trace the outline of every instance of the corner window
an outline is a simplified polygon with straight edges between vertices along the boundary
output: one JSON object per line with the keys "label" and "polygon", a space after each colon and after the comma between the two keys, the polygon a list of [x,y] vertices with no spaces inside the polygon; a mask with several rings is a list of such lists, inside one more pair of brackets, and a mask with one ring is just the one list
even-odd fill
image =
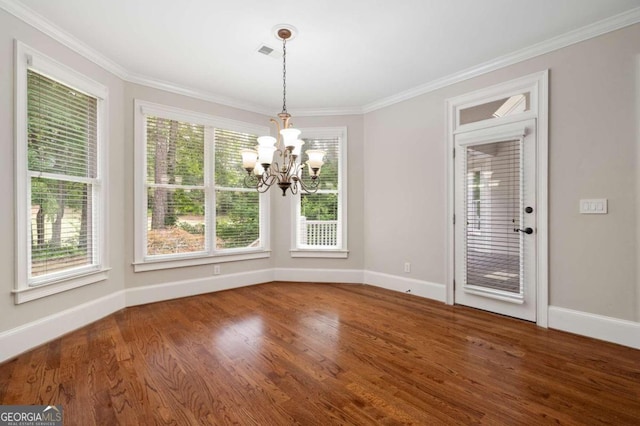
{"label": "corner window", "polygon": [[107,93],[104,87],[63,66],[17,41],[16,97],[17,207],[17,275],[16,302],[19,303],[105,279],[106,275],[103,258],[105,244],[103,228],[105,222],[102,156],[101,148],[104,140],[104,105]]}
{"label": "corner window", "polygon": [[320,149],[325,151],[325,161],[320,174],[320,185],[318,191],[312,194],[300,194],[294,198],[293,216],[294,227],[292,247],[291,253],[292,257],[347,257],[347,229],[346,198],[347,132],[346,128],[324,128],[320,129],[302,129],[305,143],[302,150],[302,155],[304,159],[306,149]]}
{"label": "corner window", "polygon": [[268,200],[256,191],[244,187],[244,171],[238,151],[247,144],[256,143],[256,134],[266,131],[260,127],[136,100],[136,271],[141,271],[268,256],[265,221],[263,211]]}

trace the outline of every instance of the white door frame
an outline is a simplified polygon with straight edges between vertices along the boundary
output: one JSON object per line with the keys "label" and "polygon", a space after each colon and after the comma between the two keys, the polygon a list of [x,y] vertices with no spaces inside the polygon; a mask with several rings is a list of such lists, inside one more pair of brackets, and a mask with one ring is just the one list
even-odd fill
{"label": "white door frame", "polygon": [[[540,72],[446,100],[446,137],[447,143],[445,168],[447,201],[446,206],[447,232],[446,303],[452,305],[454,301],[454,282],[455,272],[454,213],[455,186],[454,173],[454,138],[455,134],[528,119],[536,119],[537,129],[537,163],[536,167],[537,205],[537,268],[536,322],[538,326],[547,327],[549,299],[548,282],[548,86],[549,70]],[[460,110],[525,92],[530,93],[530,107],[529,111],[505,117],[489,119],[467,124],[460,124]]]}

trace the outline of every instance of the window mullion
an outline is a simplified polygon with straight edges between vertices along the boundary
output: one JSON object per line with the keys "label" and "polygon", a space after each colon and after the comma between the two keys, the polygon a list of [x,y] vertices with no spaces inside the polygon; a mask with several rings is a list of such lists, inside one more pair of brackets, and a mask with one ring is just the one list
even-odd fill
{"label": "window mullion", "polygon": [[204,167],[205,193],[205,245],[207,252],[211,255],[215,254],[216,244],[216,216],[215,208],[216,204],[214,170],[215,134],[214,129],[210,126],[205,126],[205,133],[204,155],[205,161]]}
{"label": "window mullion", "polygon": [[147,183],[145,184],[147,188],[159,188],[174,189],[197,190],[205,190],[207,186],[205,185],[184,185],[168,184],[160,183],[162,184],[154,183]]}
{"label": "window mullion", "polygon": [[45,172],[29,171],[27,173],[29,178],[41,178],[53,180],[57,180],[70,182],[83,183],[93,185],[99,185],[100,179],[96,178],[92,178],[62,174],[49,173]]}
{"label": "window mullion", "polygon": [[242,192],[246,192],[251,193],[256,192],[256,188],[236,187],[231,187],[217,186],[216,184],[215,189],[217,191],[227,191]]}

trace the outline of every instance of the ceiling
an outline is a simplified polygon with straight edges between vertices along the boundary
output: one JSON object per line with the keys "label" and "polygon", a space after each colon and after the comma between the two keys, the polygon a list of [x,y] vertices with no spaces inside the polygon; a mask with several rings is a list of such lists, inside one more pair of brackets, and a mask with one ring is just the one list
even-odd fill
{"label": "ceiling", "polygon": [[361,111],[446,78],[482,65],[605,19],[630,11],[639,17],[640,0],[327,0],[317,1],[271,0],[180,0],[0,0],[0,7],[31,16],[31,21],[46,24],[50,31],[128,80],[163,87],[255,111],[276,113],[282,106],[282,61],[256,52],[263,43],[281,50],[281,42],[274,37],[273,27],[282,23],[292,24],[299,32],[287,45],[287,104],[290,111]]}

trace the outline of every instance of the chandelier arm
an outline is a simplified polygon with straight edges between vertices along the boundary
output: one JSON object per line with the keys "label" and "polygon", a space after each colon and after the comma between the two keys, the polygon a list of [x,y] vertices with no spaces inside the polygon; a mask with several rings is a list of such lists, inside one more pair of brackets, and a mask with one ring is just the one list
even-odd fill
{"label": "chandelier arm", "polygon": [[316,178],[307,183],[304,180],[300,179],[297,180],[299,183],[303,191],[307,193],[312,194],[317,192],[319,188],[319,178]]}
{"label": "chandelier arm", "polygon": [[[271,165],[269,166],[269,170],[270,172],[274,171],[277,173],[281,172],[280,171],[280,162],[276,159],[271,161]],[[284,151],[279,148],[275,150],[273,156],[275,157],[277,153],[279,158],[280,157],[282,159],[283,164],[285,161]]]}
{"label": "chandelier arm", "polygon": [[285,149],[285,153],[283,157],[283,167],[281,171],[286,181],[291,181],[291,177],[295,174],[295,163],[292,155],[290,155],[289,151]]}
{"label": "chandelier arm", "polygon": [[275,162],[272,162],[268,169],[265,169],[268,171],[268,175],[271,176],[277,176],[281,174],[282,172],[279,163]]}
{"label": "chandelier arm", "polygon": [[264,193],[268,191],[271,187],[271,185],[261,185],[263,184],[259,185],[256,188],[259,193]]}
{"label": "chandelier arm", "polygon": [[274,118],[270,118],[270,122],[274,123],[276,125],[277,129],[278,140],[278,144],[280,144],[281,135],[280,134],[281,127],[279,122],[275,119]]}
{"label": "chandelier arm", "polygon": [[266,172],[262,174],[261,185],[265,185],[268,187],[272,186],[277,180],[278,175],[276,174],[267,174]]}
{"label": "chandelier arm", "polygon": [[244,182],[245,186],[250,187],[257,187],[260,181],[260,178],[253,174],[249,174],[251,175],[246,175],[244,178]]}

